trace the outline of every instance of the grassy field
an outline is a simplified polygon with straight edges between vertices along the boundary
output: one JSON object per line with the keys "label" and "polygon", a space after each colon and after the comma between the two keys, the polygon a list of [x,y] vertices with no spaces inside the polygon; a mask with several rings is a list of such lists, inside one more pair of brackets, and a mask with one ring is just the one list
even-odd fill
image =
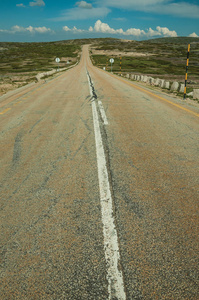
{"label": "grassy field", "polygon": [[57,57],[61,57],[60,67],[66,65],[66,59],[72,59],[77,58],[77,55],[80,50],[80,46],[76,45],[68,45],[64,43],[0,43],[0,74],[5,74],[9,72],[19,72],[46,71],[56,67],[55,58]]}
{"label": "grassy field", "polygon": [[[131,72],[137,74],[146,74],[155,77],[165,78],[169,77],[170,79],[183,81],[185,76],[188,42],[191,46],[188,75],[188,79],[199,83],[199,38],[162,38],[158,39],[150,40],[140,42],[132,41],[112,40],[95,44],[92,49],[92,57],[94,64],[102,68],[106,66],[109,72],[111,67],[109,61],[110,57],[114,57],[113,71],[117,73],[120,71],[120,56],[122,56],[122,72],[124,73]],[[132,55],[136,52],[136,56]]]}
{"label": "grassy field", "polygon": [[35,75],[41,72],[48,71],[58,67],[56,62],[54,58],[59,57],[61,60],[59,64],[60,68],[63,67],[67,67],[67,61],[70,61],[70,65],[76,63],[79,54],[81,50],[81,45],[70,42],[61,42],[37,43],[0,43],[0,95],[10,90],[24,85],[35,80]]}

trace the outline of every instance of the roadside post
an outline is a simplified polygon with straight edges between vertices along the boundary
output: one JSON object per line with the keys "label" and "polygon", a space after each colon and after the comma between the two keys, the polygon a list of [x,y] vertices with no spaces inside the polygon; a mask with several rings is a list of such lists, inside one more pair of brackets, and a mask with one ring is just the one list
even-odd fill
{"label": "roadside post", "polygon": [[55,61],[56,61],[58,66],[58,70],[57,70],[59,73],[59,66],[60,58],[56,58]]}
{"label": "roadside post", "polygon": [[120,77],[121,75],[122,63],[122,57],[120,55]]}
{"label": "roadside post", "polygon": [[187,60],[186,69],[185,81],[184,94],[184,99],[186,99],[186,92],[187,78],[188,74],[187,76],[188,72],[188,68],[189,60],[190,44],[188,44]]}
{"label": "roadside post", "polygon": [[111,67],[111,74],[112,72],[112,64],[114,63],[114,59],[112,58],[110,59]]}

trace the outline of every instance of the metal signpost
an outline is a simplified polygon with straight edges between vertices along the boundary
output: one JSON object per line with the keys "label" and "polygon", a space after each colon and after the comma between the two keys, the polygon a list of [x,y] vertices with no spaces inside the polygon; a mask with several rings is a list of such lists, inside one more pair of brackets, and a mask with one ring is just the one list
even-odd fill
{"label": "metal signpost", "polygon": [[56,58],[55,61],[57,62],[58,66],[58,72],[59,70],[59,66],[60,58]]}
{"label": "metal signpost", "polygon": [[112,72],[112,64],[114,63],[114,59],[112,58],[110,59],[111,67],[111,74]]}

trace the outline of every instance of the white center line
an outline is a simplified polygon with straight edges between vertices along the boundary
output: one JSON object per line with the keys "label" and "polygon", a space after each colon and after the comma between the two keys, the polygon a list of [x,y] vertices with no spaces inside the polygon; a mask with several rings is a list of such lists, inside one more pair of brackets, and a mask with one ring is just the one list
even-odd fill
{"label": "white center line", "polygon": [[[94,128],[97,158],[98,174],[100,197],[102,217],[104,240],[104,244],[105,256],[107,268],[107,275],[109,299],[126,300],[126,295],[124,290],[124,286],[123,275],[120,266],[120,255],[118,243],[118,238],[117,231],[115,225],[114,215],[113,210],[113,202],[111,193],[105,155],[103,143],[101,134],[100,130],[99,119],[95,102],[95,98],[93,96],[92,101],[92,109]],[[88,75],[89,87],[90,85],[90,80]],[[92,90],[90,86],[90,90],[92,94]]]}
{"label": "white center line", "polygon": [[108,122],[104,108],[101,101],[98,101],[98,105],[101,113],[101,116],[105,125],[108,125]]}

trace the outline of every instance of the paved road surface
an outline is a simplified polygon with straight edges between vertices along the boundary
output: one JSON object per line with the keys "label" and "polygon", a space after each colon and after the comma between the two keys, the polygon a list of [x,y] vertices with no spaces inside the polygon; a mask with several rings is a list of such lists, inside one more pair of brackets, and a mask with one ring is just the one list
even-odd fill
{"label": "paved road surface", "polygon": [[1,282],[0,299],[70,299],[74,300],[89,299],[199,299],[198,278],[198,246],[199,152],[198,148],[199,132],[199,110],[176,99],[107,73],[92,66],[88,53],[88,46],[84,46],[81,60],[78,66],[53,79],[37,84],[0,98],[0,157],[1,253],[1,265],[0,276]]}

